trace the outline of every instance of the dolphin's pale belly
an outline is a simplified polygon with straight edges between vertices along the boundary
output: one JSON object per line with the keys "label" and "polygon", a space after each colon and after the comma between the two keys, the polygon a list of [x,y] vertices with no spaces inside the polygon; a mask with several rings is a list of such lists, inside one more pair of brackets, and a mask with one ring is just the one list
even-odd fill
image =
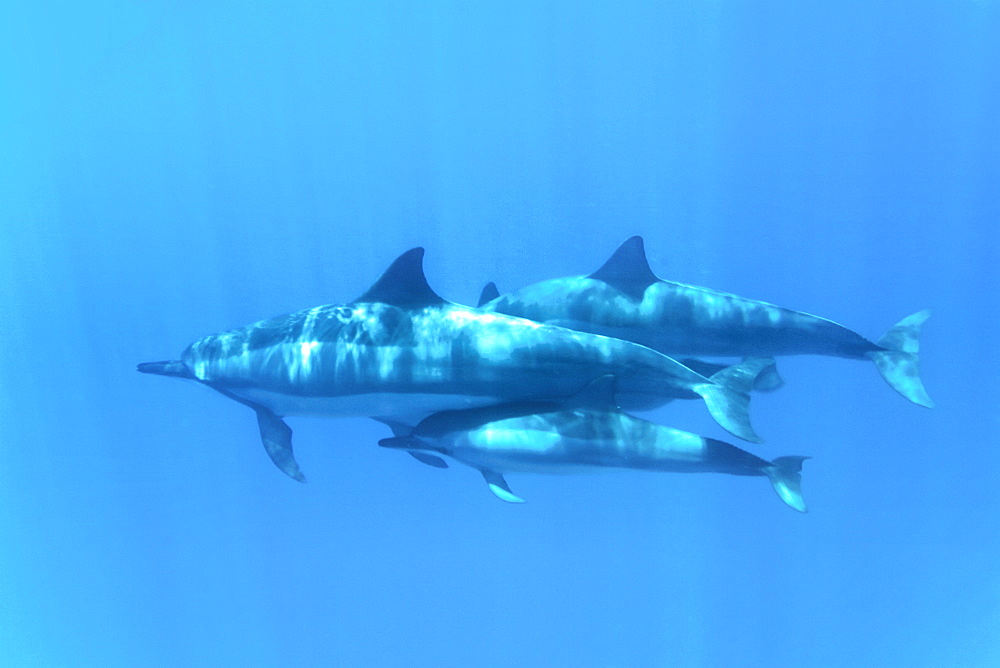
{"label": "dolphin's pale belly", "polygon": [[362,417],[385,416],[406,417],[405,423],[415,423],[429,415],[440,411],[476,408],[499,403],[501,398],[453,394],[399,393],[377,392],[336,396],[306,396],[278,393],[258,388],[243,388],[234,394],[267,408],[279,416]]}

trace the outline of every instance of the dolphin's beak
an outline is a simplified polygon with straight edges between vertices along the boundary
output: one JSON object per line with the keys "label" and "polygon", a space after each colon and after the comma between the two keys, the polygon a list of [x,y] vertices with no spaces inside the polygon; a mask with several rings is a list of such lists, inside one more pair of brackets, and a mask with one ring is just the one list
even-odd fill
{"label": "dolphin's beak", "polygon": [[189,379],[194,379],[195,377],[184,363],[178,360],[173,360],[169,361],[153,362],[142,363],[138,364],[137,369],[140,373],[145,373]]}
{"label": "dolphin's beak", "polygon": [[378,446],[394,449],[413,450],[425,450],[429,449],[418,439],[412,436],[398,436],[379,440]]}

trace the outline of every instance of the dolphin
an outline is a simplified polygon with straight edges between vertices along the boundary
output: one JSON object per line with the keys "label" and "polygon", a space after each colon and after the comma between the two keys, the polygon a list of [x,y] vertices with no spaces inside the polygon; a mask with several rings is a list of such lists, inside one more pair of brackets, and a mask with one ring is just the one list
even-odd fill
{"label": "dolphin", "polygon": [[755,300],[658,278],[648,265],[641,236],[633,236],[623,243],[605,264],[590,275],[546,280],[502,296],[491,283],[485,288],[479,302],[482,309],[633,341],[672,356],[745,356],[774,357],[783,355],[812,354],[873,361],[886,383],[911,402],[929,408],[934,406],[919,377],[919,333],[931,312],[924,310],[903,319],[874,342],[829,319]]}
{"label": "dolphin", "polygon": [[673,399],[703,398],[714,418],[731,433],[747,440],[759,441],[749,422],[749,389],[758,374],[773,365],[773,360],[752,359],[705,377],[660,353],[638,344],[446,302],[429,287],[422,268],[423,248],[415,248],[402,254],[364,294],[348,304],[320,306],[196,340],[182,354],[180,359],[139,364],[138,371],[195,380],[255,410],[264,447],[275,464],[295,480],[305,481],[292,453],[291,430],[281,419],[286,416],[373,417],[391,425],[413,425],[431,413],[517,401],[571,396],[595,378],[611,373],[619,377],[617,401],[632,409],[650,409]]}
{"label": "dolphin", "polygon": [[444,455],[480,471],[492,492],[501,500],[517,503],[524,501],[512,492],[503,475],[509,473],[579,473],[606,470],[610,468],[676,472],[714,472],[738,475],[767,477],[781,500],[800,513],[807,510],[800,488],[800,470],[805,457],[787,456],[768,461],[727,443],[652,423],[623,413],[614,403],[614,377],[609,375],[595,380],[569,402],[522,402],[479,408],[437,413],[420,422],[409,434],[380,440],[380,446],[421,453],[434,458]]}
{"label": "dolphin", "polygon": [[[756,376],[752,385],[753,390],[761,392],[773,392],[784,386],[784,380],[779,374],[775,365],[771,365]],[[677,361],[700,374],[709,377],[731,365],[718,363],[696,358],[677,358]],[[481,308],[500,298],[500,293],[495,283],[489,282],[483,288],[477,304]],[[566,322],[566,326],[572,329],[582,330],[583,328],[572,322]],[[744,357],[744,362],[749,358]],[[623,338],[621,335],[616,338]]]}

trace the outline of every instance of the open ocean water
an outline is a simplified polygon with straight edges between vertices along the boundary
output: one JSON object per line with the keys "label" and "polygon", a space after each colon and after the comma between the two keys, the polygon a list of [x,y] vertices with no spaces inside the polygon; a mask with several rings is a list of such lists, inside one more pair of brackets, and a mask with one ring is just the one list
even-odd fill
{"label": "open ocean water", "polygon": [[[0,666],[1000,666],[1000,294],[1000,5],[991,1],[857,3],[744,2],[12,2],[0,12]],[[346,302],[361,294],[401,251],[424,245],[428,281],[446,299],[472,304],[487,280],[509,291],[546,278],[589,273],[635,233],[644,236],[652,267],[661,276],[817,313],[873,338],[910,312],[933,309],[922,339],[922,376],[937,408],[924,410],[892,392],[868,363],[817,357],[781,358],[785,388],[753,399],[752,416],[766,443],[746,447],[760,456],[810,455],[802,476],[809,514],[793,513],[760,478],[624,472],[593,476],[509,475],[523,506],[500,503],[470,467],[436,470],[375,445],[389,430],[367,419],[289,419],[308,484],[295,484],[267,460],[250,410],[193,384],[137,374],[136,362],[174,358],[194,338],[318,304]],[[722,439],[727,437],[695,401],[652,412],[655,421]]]}

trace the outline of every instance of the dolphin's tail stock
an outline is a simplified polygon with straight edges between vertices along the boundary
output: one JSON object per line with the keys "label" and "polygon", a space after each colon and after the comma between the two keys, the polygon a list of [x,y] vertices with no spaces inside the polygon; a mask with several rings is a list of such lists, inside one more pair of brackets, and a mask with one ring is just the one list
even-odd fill
{"label": "dolphin's tail stock", "polygon": [[804,513],[808,511],[801,492],[801,470],[803,461],[809,457],[795,456],[783,456],[773,460],[764,470],[774,489],[783,502],[795,510]]}
{"label": "dolphin's tail stock", "polygon": [[150,362],[142,363],[138,364],[137,368],[138,372],[189,379],[195,379],[195,377],[184,363],[178,360],[168,360],[170,361]]}
{"label": "dolphin's tail stock", "polygon": [[923,310],[902,320],[884,334],[876,343],[885,349],[868,353],[886,382],[896,391],[915,404],[929,408],[934,407],[934,402],[928,395],[919,376],[919,336],[923,325],[930,316],[930,310]]}
{"label": "dolphin's tail stock", "polygon": [[773,369],[775,362],[770,358],[752,358],[738,364],[722,369],[711,376],[712,383],[704,383],[696,386],[692,389],[703,398],[712,416],[721,426],[734,435],[744,440],[758,443],[763,441],[754,431],[750,421],[749,413],[750,391],[757,377],[767,370]]}

